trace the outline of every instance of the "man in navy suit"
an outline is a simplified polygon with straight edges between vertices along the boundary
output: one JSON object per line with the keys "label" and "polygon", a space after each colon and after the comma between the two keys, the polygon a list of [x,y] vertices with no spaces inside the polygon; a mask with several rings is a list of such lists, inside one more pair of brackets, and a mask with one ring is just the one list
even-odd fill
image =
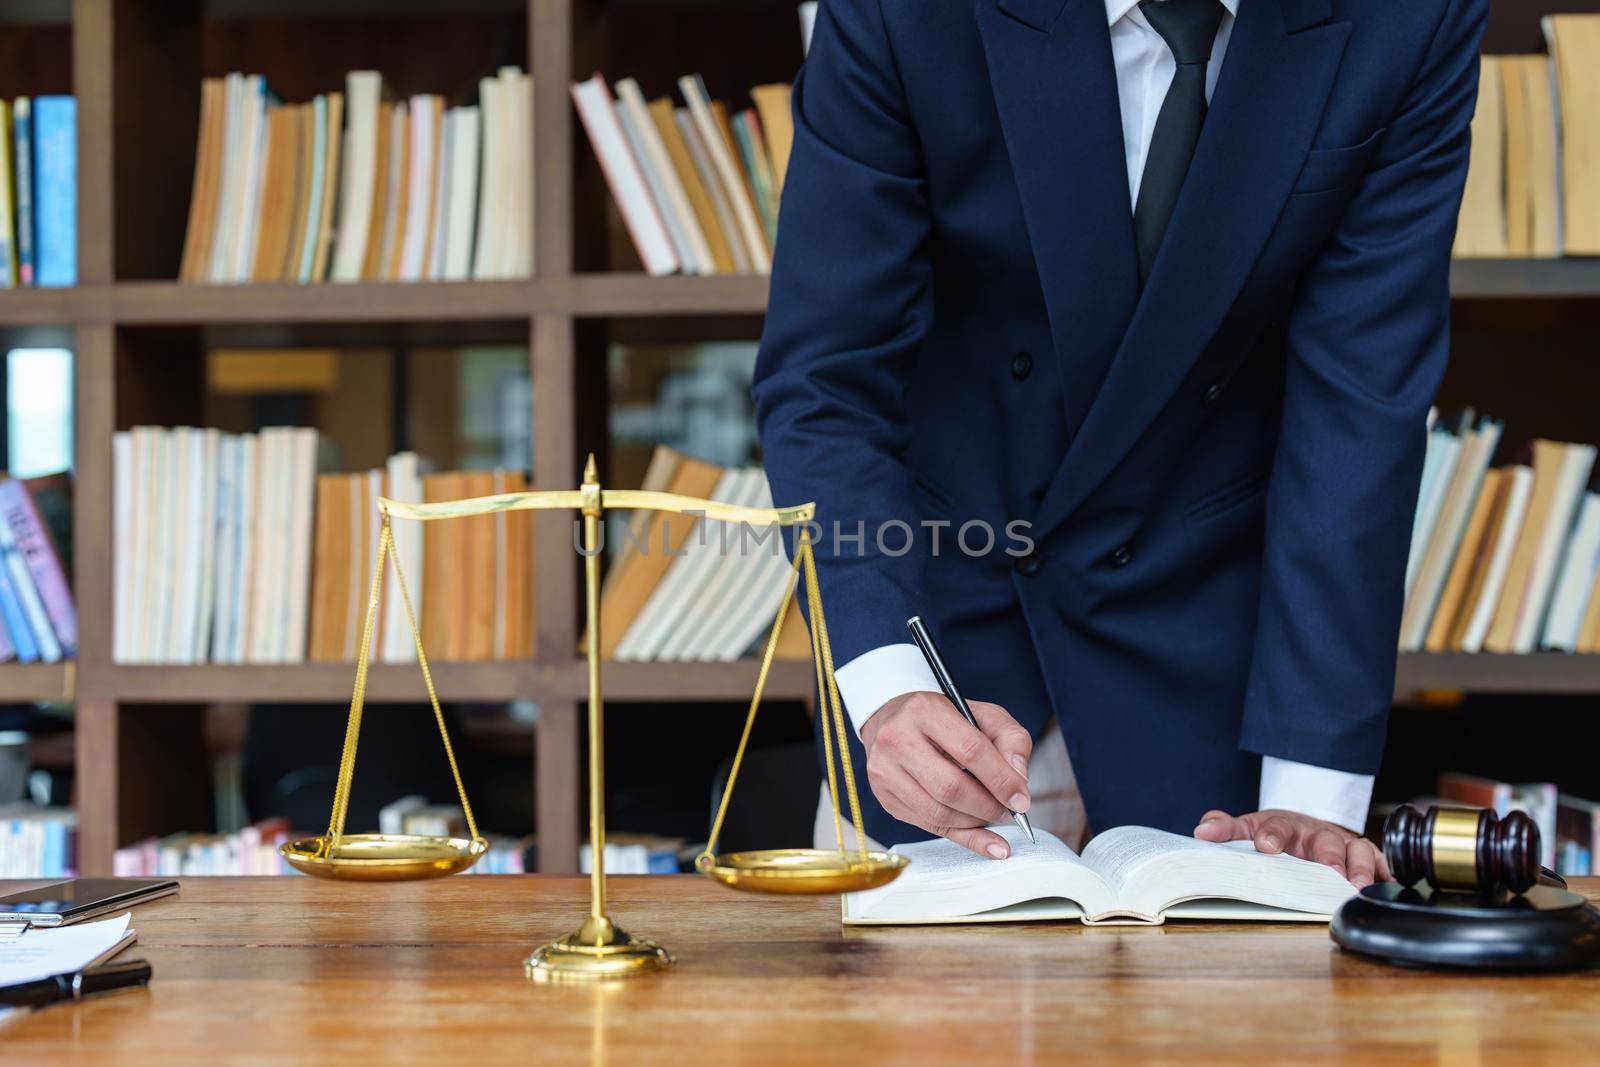
{"label": "man in navy suit", "polygon": [[[1136,823],[1318,859],[1362,885],[1386,874],[1376,848],[1360,837],[1391,701],[1406,554],[1425,443],[1425,416],[1447,360],[1449,254],[1464,177],[1487,0],[823,0],[808,59],[793,88],[795,134],[754,395],[775,499],[818,502],[818,557],[841,690],[858,733],[851,754],[870,782],[865,829],[884,844],[937,834],[1000,859],[1011,846],[988,826],[1029,805],[1028,753],[1053,716],[1059,723],[1090,827]],[[929,621],[983,728],[969,728],[938,692],[904,630],[917,613]]]}

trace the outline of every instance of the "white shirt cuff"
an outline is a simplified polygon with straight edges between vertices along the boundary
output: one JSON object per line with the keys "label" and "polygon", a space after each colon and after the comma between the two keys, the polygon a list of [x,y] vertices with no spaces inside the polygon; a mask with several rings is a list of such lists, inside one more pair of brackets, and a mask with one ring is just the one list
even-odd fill
{"label": "white shirt cuff", "polygon": [[1364,830],[1374,782],[1373,776],[1340,771],[1264,755],[1262,762],[1259,802],[1259,810],[1281,809],[1306,815],[1339,825],[1359,833]]}
{"label": "white shirt cuff", "polygon": [[941,692],[938,683],[917,646],[909,642],[884,646],[863,653],[835,671],[835,678],[848,715],[858,734],[869,717],[890,700],[910,692]]}

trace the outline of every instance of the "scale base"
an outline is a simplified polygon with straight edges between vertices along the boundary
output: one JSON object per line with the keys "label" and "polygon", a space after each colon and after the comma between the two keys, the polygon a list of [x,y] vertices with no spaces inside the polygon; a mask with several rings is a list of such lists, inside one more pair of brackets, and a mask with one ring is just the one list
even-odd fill
{"label": "scale base", "polygon": [[1567,970],[1600,966],[1600,912],[1578,894],[1550,885],[1538,885],[1518,896],[1502,892],[1491,895],[1431,890],[1428,886],[1404,887],[1392,882],[1370,885],[1341,905],[1329,928],[1334,941],[1348,951],[1399,965],[1490,971]]}
{"label": "scale base", "polygon": [[672,964],[673,958],[667,950],[655,942],[627,934],[606,917],[591,916],[580,929],[558,940],[539,947],[525,961],[525,972],[530,979],[543,982],[587,982],[629,978],[659,972]]}

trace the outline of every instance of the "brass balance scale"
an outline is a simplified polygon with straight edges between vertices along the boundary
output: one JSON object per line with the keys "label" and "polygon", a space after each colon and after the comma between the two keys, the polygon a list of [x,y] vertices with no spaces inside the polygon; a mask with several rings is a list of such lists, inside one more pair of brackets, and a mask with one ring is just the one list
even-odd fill
{"label": "brass balance scale", "polygon": [[[672,957],[660,944],[625,933],[609,916],[606,906],[603,720],[601,689],[599,583],[600,523],[607,509],[640,509],[686,513],[706,519],[763,526],[800,526],[790,580],[764,650],[746,722],[706,846],[696,861],[697,870],[723,885],[741,891],[789,894],[829,894],[861,891],[890,883],[909,862],[901,855],[865,849],[857,786],[848,752],[845,722],[836,682],[808,525],[815,515],[814,504],[772,509],[747,507],[659,492],[601,489],[591,455],[579,490],[529,491],[425,505],[379,499],[381,522],[377,557],[364,625],[345,740],[328,829],[325,835],[285,843],[280,851],[290,865],[309,875],[348,880],[408,880],[448,875],[470,868],[486,852],[460,775],[393,540],[392,520],[435,521],[522,510],[578,509],[583,517],[587,632],[591,910],[577,931],[537,948],[525,961],[526,974],[538,981],[593,981],[652,973],[671,965]],[[386,560],[392,566],[470,838],[344,833],[364,703],[370,650],[381,600]],[[716,847],[783,626],[802,578],[811,622],[810,643],[823,724],[824,749],[837,849],[761,849],[718,856]],[[842,774],[858,847],[845,847],[836,761]]]}

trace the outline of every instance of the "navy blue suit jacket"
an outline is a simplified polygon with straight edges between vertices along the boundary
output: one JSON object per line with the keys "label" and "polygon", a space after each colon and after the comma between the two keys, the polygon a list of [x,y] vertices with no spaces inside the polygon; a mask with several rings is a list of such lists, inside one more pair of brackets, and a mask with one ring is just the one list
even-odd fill
{"label": "navy blue suit jacket", "polygon": [[[1191,168],[1148,285],[1140,292],[1112,55],[1103,0],[823,0],[809,57],[794,86],[794,136],[754,394],[775,499],[819,504],[819,568],[836,663],[906,638],[907,617],[928,616],[967,696],[1001,703],[1035,733],[1057,712],[1093,827],[1138,823],[1187,833],[1207,808],[1254,809],[1261,754],[1364,774],[1377,771],[1391,698],[1406,553],[1425,442],[1425,416],[1447,360],[1449,254],[1464,176],[1487,0],[1243,0]],[[868,831],[887,843],[925,836],[866,798]],[[996,531],[993,551],[969,554],[954,543],[958,527],[974,519]],[[1004,529],[1025,519],[1034,551],[1021,559]],[[923,533],[907,552],[904,533],[896,519]]]}

